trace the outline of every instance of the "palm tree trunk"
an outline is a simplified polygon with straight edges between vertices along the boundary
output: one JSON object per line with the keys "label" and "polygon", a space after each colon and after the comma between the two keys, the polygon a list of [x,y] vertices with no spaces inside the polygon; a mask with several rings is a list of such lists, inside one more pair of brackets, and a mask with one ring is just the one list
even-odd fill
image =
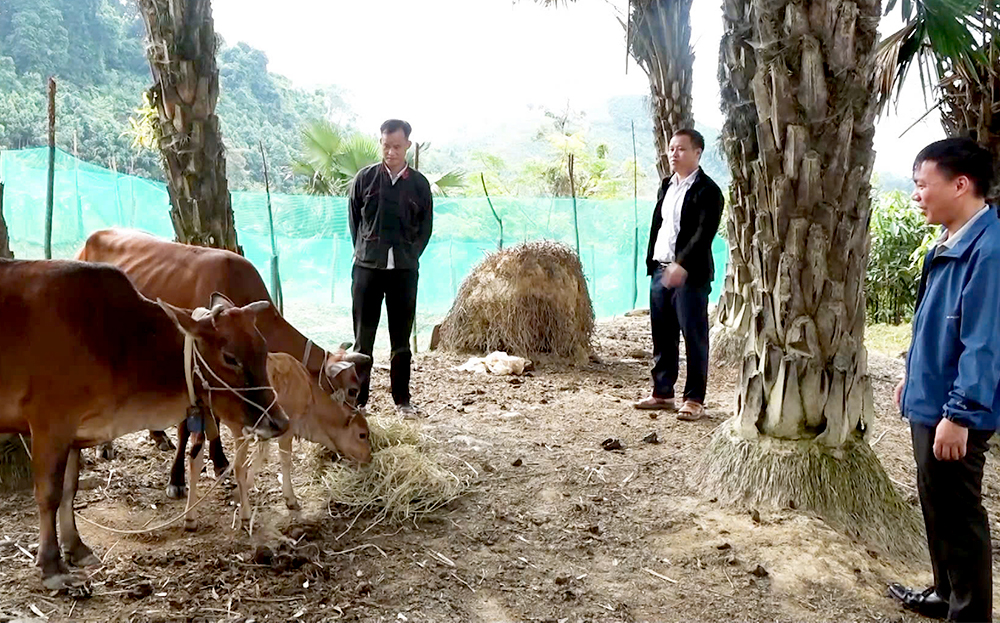
{"label": "palm tree trunk", "polygon": [[692,108],[692,87],[694,55],[690,43],[690,8],[693,0],[633,0],[628,29],[631,36],[631,53],[648,76],[651,90],[651,112],[653,119],[658,171],[661,177],[669,176],[668,146],[670,139],[676,130],[694,127]]}
{"label": "palm tree trunk", "polygon": [[224,150],[216,109],[219,90],[219,77],[215,56],[218,42],[211,13],[210,0],[138,0],[149,37],[147,52],[154,82],[149,95],[158,113],[157,127],[172,207],[171,216],[178,240],[185,243],[224,248],[239,252],[227,180]]}
{"label": "palm tree trunk", "polygon": [[[720,55],[725,149],[732,173],[729,237],[732,257],[720,316],[742,337],[738,361],[741,376],[736,415],[714,438],[700,478],[723,500],[807,507],[882,549],[911,551],[918,546],[919,521],[899,497],[867,442],[874,416],[873,396],[864,344],[865,310],[864,278],[869,244],[870,192],[875,114],[872,67],[880,9],[878,0],[814,0],[805,3],[782,0],[724,0],[725,31]],[[899,524],[896,531],[886,530],[887,522]]]}

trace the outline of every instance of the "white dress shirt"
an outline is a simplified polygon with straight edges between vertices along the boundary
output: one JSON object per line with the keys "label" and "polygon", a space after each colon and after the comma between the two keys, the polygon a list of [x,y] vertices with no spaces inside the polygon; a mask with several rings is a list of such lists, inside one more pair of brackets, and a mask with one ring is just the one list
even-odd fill
{"label": "white dress shirt", "polygon": [[654,247],[653,260],[667,264],[676,260],[676,242],[679,234],[682,209],[687,192],[693,184],[700,170],[699,168],[681,180],[676,172],[674,173],[661,205],[662,223],[657,235]]}
{"label": "white dress shirt", "polygon": [[[387,165],[384,165],[387,174],[389,175],[391,183],[394,186],[397,181],[401,178],[403,174],[407,169],[408,165],[404,163],[404,167],[395,175],[392,174]],[[395,268],[394,263],[394,256],[391,246],[388,252],[386,269],[390,270]]]}

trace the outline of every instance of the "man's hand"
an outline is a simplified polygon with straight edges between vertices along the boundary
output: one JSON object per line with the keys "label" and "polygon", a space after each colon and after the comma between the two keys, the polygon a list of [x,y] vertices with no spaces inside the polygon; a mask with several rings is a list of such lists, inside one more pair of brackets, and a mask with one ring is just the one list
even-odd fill
{"label": "man's hand", "polygon": [[661,278],[662,285],[667,288],[675,288],[679,287],[685,283],[688,274],[686,270],[677,263],[670,263],[665,269]]}
{"label": "man's hand", "polygon": [[967,450],[968,429],[947,419],[942,419],[936,428],[933,452],[936,459],[943,461],[954,461],[962,459],[965,455]]}
{"label": "man's hand", "polygon": [[905,377],[896,385],[894,392],[894,403],[897,409],[901,409],[901,398],[903,390],[905,385],[906,380]]}

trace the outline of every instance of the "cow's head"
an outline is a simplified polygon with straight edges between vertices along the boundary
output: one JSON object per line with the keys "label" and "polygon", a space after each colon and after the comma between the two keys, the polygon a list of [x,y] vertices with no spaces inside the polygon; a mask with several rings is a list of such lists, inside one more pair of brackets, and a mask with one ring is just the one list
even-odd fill
{"label": "cow's head", "polygon": [[291,421],[291,430],[294,435],[322,445],[327,448],[360,463],[368,463],[371,459],[371,451],[368,426],[363,414],[341,400],[332,398],[325,389],[315,383],[303,364],[294,357],[284,353],[269,353],[268,358],[268,374],[271,383],[279,393],[279,398]]}
{"label": "cow's head", "polygon": [[350,407],[356,407],[361,386],[369,378],[373,362],[371,357],[362,353],[348,352],[342,348],[335,351],[329,352],[325,361],[322,374],[326,377],[326,381],[323,385],[334,395],[340,390],[344,391],[345,401]]}
{"label": "cow's head", "polygon": [[207,384],[212,388],[210,397],[197,378],[194,384],[197,395],[206,404],[211,404],[214,414],[224,421],[240,425],[246,430],[266,438],[283,434],[289,427],[288,419],[276,401],[276,394],[269,384],[267,373],[267,350],[265,340],[255,325],[258,314],[269,313],[271,305],[268,301],[260,301],[238,308],[225,296],[217,293],[212,295],[208,313],[194,313],[170,305],[158,299],[158,303],[183,333],[193,338],[196,351],[195,359]]}

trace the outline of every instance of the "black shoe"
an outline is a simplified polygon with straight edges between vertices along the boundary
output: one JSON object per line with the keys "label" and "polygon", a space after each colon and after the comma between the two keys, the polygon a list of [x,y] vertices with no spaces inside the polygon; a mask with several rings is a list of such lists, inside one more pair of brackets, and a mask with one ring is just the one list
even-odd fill
{"label": "black shoe", "polygon": [[936,592],[934,586],[919,592],[894,582],[888,588],[888,594],[900,602],[905,609],[915,612],[925,617],[937,619],[945,619],[948,615],[949,603],[941,598]]}

